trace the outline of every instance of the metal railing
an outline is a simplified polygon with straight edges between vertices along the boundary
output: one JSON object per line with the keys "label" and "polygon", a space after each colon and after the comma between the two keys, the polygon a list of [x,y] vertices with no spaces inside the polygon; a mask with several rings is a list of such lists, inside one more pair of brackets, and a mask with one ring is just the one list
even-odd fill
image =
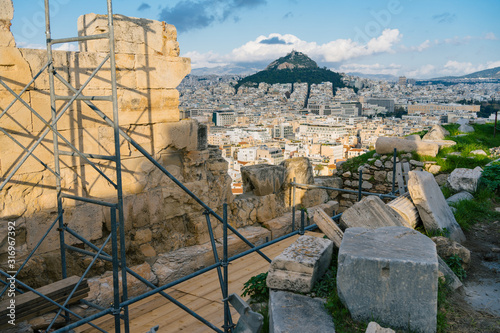
{"label": "metal railing", "polygon": [[[391,197],[395,195],[394,186],[391,195],[349,190],[313,185],[292,183],[293,198],[292,213],[292,232],[256,247],[228,223],[227,204],[223,204],[223,217],[220,216],[171,174],[156,159],[119,127],[117,93],[114,31],[112,1],[106,0],[107,4],[108,32],[97,35],[58,39],[51,39],[49,0],[44,0],[45,8],[47,51],[47,62],[22,90],[18,95],[0,78],[0,84],[13,95],[14,99],[0,114],[0,118],[7,114],[16,101],[20,102],[46,126],[31,147],[25,147],[6,130],[0,126],[0,131],[13,140],[24,152],[19,161],[0,184],[0,192],[5,188],[29,157],[32,157],[55,176],[57,216],[16,271],[0,271],[0,275],[6,279],[1,281],[5,286],[1,292],[0,296],[4,294],[8,287],[7,278],[16,281],[16,291],[20,293],[30,291],[57,307],[57,312],[46,331],[51,329],[59,316],[66,318],[66,326],[54,332],[65,332],[87,323],[100,332],[107,332],[92,322],[106,315],[112,315],[114,319],[114,332],[120,332],[122,323],[126,333],[130,332],[129,323],[129,306],[154,294],[159,294],[216,332],[232,332],[234,325],[231,316],[228,299],[229,263],[252,253],[257,253],[267,261],[271,261],[261,250],[271,245],[298,234],[314,229],[316,225],[305,225],[305,211],[301,212],[301,223],[299,229],[295,231],[295,188],[318,188],[362,195],[378,195],[382,197]],[[211,265],[174,281],[161,286],[156,286],[127,267],[126,256],[122,179],[122,169],[120,151],[120,138],[124,138],[177,186],[179,187],[204,209],[214,261]],[[56,302],[20,280],[18,275],[58,224],[61,265],[61,279],[67,278],[66,252],[70,251],[88,256],[92,259],[68,297],[61,303]],[[88,154],[81,151],[67,140],[57,128],[58,122],[75,101],[79,101],[89,107],[113,129],[115,155],[104,155]],[[109,54],[80,87],[76,89],[56,71],[51,46],[60,43],[86,41],[97,39],[109,39]],[[167,289],[214,269],[217,271],[224,308],[224,323],[222,330],[165,292]],[[61,184],[60,155],[78,156],[100,174],[116,191],[116,197],[114,202],[64,193]],[[99,312],[84,318],[68,309],[69,301],[97,260],[112,262],[113,305],[108,308],[103,308],[85,301]],[[99,247],[78,233],[64,221],[64,200],[78,201],[101,206],[109,209],[111,220],[111,231]],[[46,69],[49,75],[51,119],[47,120],[21,98]],[[107,62],[109,62],[111,78],[111,97],[85,96],[81,93]],[[37,157],[34,152],[51,131],[53,136],[54,169],[50,168],[46,162]],[[128,274],[142,282],[151,290],[136,297],[128,298],[127,281]],[[230,258],[228,252],[228,235],[230,231],[251,248]],[[223,225],[223,258],[219,259],[211,221],[211,216]],[[99,161],[110,161],[115,163],[116,181],[112,181],[99,167]],[[108,118],[91,100],[110,101],[113,106],[113,119]],[[72,96],[58,96],[55,92],[55,83],[56,79],[72,92]],[[89,251],[67,244],[65,238],[68,234],[89,247]],[[59,111],[56,110],[56,100],[68,103]],[[63,151],[58,148],[61,141],[72,150]],[[111,254],[107,253],[104,249],[107,244],[111,244]],[[71,322],[71,318],[76,318],[76,322]]]}

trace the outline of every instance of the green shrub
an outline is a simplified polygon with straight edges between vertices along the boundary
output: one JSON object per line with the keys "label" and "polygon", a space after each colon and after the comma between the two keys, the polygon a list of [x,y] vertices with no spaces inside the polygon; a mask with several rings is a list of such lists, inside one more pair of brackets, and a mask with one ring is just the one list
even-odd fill
{"label": "green shrub", "polygon": [[267,287],[266,281],[268,273],[267,272],[251,277],[244,285],[242,296],[250,296],[250,303],[258,303],[267,302],[269,299],[269,290]]}
{"label": "green shrub", "polygon": [[488,187],[491,191],[498,191],[500,188],[500,162],[494,162],[489,166],[485,167],[483,172],[481,176],[481,183]]}
{"label": "green shrub", "polygon": [[445,260],[446,263],[459,279],[461,281],[462,281],[467,277],[466,272],[462,265],[464,263],[463,262],[462,258],[457,255],[452,255],[454,256],[451,256]]}

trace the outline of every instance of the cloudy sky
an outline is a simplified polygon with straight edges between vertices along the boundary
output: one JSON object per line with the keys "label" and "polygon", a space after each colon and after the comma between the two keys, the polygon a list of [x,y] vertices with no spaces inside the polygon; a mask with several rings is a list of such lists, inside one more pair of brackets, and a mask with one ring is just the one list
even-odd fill
{"label": "cloudy sky", "polygon": [[[115,13],[165,21],[176,26],[182,55],[192,58],[192,68],[211,67],[230,64],[247,65],[263,68],[270,62],[294,49],[305,53],[319,64],[337,71],[401,75],[418,78],[427,78],[446,75],[461,75],[484,69],[500,66],[500,24],[497,17],[500,12],[500,0],[359,0],[355,1],[341,0],[143,0],[136,1],[115,0],[113,4]],[[12,30],[19,47],[41,47],[44,41],[43,0],[13,0],[15,9]],[[76,20],[79,15],[92,12],[106,13],[106,0],[51,0],[53,37],[66,37],[76,35]],[[71,50],[75,46],[63,46]]]}

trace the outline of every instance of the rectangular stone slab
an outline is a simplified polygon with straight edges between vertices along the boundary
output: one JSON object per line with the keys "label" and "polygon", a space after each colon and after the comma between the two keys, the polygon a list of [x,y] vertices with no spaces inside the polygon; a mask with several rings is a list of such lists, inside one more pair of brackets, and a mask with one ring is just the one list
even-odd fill
{"label": "rectangular stone slab", "polygon": [[294,243],[287,248],[271,262],[269,273],[266,281],[269,288],[274,289],[288,290],[300,292],[309,292],[314,284],[326,271],[330,265],[333,248],[333,244],[330,240],[307,235],[302,235]]}
{"label": "rectangular stone slab", "polygon": [[317,298],[313,298],[284,291],[271,291],[269,303],[269,331],[272,333],[292,333],[315,332],[324,332],[335,333],[335,328],[331,315],[326,311],[323,300]]}
{"label": "rectangular stone slab", "polygon": [[416,231],[405,227],[383,227],[378,229],[356,228],[350,228],[346,230],[340,250],[338,259],[337,288],[339,297],[349,310],[354,319],[367,321],[375,319],[381,324],[395,328],[408,329],[413,332],[436,332],[437,316],[438,260],[435,244],[431,239]]}
{"label": "rectangular stone slab", "polygon": [[314,211],[313,217],[313,221],[328,238],[333,241],[333,242],[338,249],[341,244],[343,236],[343,232],[333,220],[326,213],[323,209],[318,209]]}
{"label": "rectangular stone slab", "polygon": [[400,216],[386,205],[378,196],[367,196],[348,209],[342,214],[340,223],[343,228],[356,227],[375,228],[389,226],[405,226],[405,224]]}
{"label": "rectangular stone slab", "polygon": [[410,171],[409,176],[408,189],[412,200],[418,211],[426,230],[442,230],[446,229],[449,233],[449,238],[460,243],[464,242],[466,238],[462,230],[456,220],[451,209],[447,203],[445,198],[441,190],[434,177],[431,173],[424,171]]}

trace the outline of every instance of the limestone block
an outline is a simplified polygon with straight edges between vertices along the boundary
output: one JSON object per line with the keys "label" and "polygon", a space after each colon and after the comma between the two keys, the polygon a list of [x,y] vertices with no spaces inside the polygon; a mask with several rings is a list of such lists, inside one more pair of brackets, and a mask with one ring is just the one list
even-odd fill
{"label": "limestone block", "polygon": [[[0,113],[4,111],[13,101],[14,103],[0,120],[0,125],[3,129],[16,136],[17,133],[23,133],[23,136],[26,136],[25,132],[29,132],[28,136],[32,130],[32,113],[21,101],[15,100],[15,96],[0,87]],[[30,97],[30,92],[26,92],[20,97],[29,105]],[[8,81],[4,81],[7,85],[12,86]]]}
{"label": "limestone block", "polygon": [[421,139],[420,135],[414,134],[416,135],[410,135],[404,138],[407,140],[417,141],[421,141]]}
{"label": "limestone block", "polygon": [[[311,164],[308,158],[304,157],[297,157],[295,158],[287,159],[279,165],[285,168],[285,177],[284,182],[285,186],[284,191],[284,200],[286,205],[289,205],[291,201],[290,194],[288,190],[288,184],[295,178],[296,183],[303,184],[314,184],[313,169]],[[305,194],[306,190],[300,189],[296,189],[295,198],[295,203],[300,203]]]}
{"label": "limestone block", "polygon": [[486,156],[487,154],[484,150],[478,149],[479,150],[474,150],[469,153],[471,155],[481,155]]}
{"label": "limestone block", "polygon": [[[18,49],[14,47],[10,47],[0,46],[0,75],[2,78],[3,82],[7,84],[9,88],[16,92],[20,92],[31,79],[32,75],[29,64]],[[0,92],[8,91],[3,86],[0,86]]]}
{"label": "limestone block", "polygon": [[411,200],[409,193],[408,192],[386,204],[391,208],[403,218],[405,222],[405,226],[413,229],[417,226],[420,221],[420,218],[418,214],[418,210]]}
{"label": "limestone block", "polygon": [[141,253],[146,257],[154,257],[156,256],[156,252],[153,247],[149,244],[142,244],[139,249],[140,249]]}
{"label": "limestone block", "polygon": [[440,149],[444,147],[451,147],[457,144],[456,143],[456,142],[452,140],[422,140],[422,142],[438,144],[439,148]]}
{"label": "limestone block", "polygon": [[[0,156],[0,176],[8,175],[21,160],[26,154],[24,150],[8,137],[5,135],[0,133],[0,147],[2,147],[2,152]],[[31,155],[25,161],[15,175],[22,175],[30,173],[43,171],[45,167]],[[38,146],[34,151],[34,155],[41,159],[44,158],[49,158],[44,161],[50,162],[53,158],[50,148],[52,144],[52,136],[48,140],[44,141],[43,144]],[[38,138],[34,135],[22,133],[13,133],[12,136],[25,147],[31,148]]]}
{"label": "limestone block", "polygon": [[281,190],[282,185],[283,185],[285,170],[282,166],[278,166],[265,164],[258,164],[260,165],[246,166],[241,168],[241,172],[244,191],[246,193],[251,192],[258,196],[262,196],[276,193]]}
{"label": "limestone block", "polygon": [[[47,62],[47,51],[43,49],[29,49],[21,48],[19,50],[31,69],[30,77],[28,77],[26,83],[43,68]],[[53,51],[54,66],[58,74],[62,76],[68,83],[70,81],[68,55],[75,54],[64,51],[57,51]],[[46,69],[38,76],[33,85],[34,88],[45,91],[48,95],[48,90],[50,89],[48,69]],[[54,77],[54,86],[56,90],[65,91],[65,93],[61,95],[67,95],[68,88],[58,79]]]}
{"label": "limestone block", "polygon": [[378,196],[368,196],[356,203],[342,214],[340,221],[341,226],[344,228],[359,227],[372,228],[376,228],[388,226],[406,226],[403,218],[390,208],[386,206],[384,202]]}
{"label": "limestone block", "polygon": [[369,320],[375,317],[382,325],[419,332],[435,332],[437,318],[438,262],[435,245],[429,238],[414,230],[402,227],[385,227],[377,229],[351,228],[346,230],[339,252],[339,260],[337,278],[337,289],[340,298],[349,310],[354,320]]}
{"label": "limestone block", "polygon": [[[210,243],[186,247],[166,253],[159,254],[152,268],[154,273],[158,278],[159,285],[162,285],[192,273],[201,268],[205,267],[214,263],[213,253]],[[263,244],[270,235],[269,231],[263,228],[257,227],[246,227],[237,230],[251,242],[256,245]],[[228,236],[228,243],[229,247],[228,252],[230,256],[241,252],[248,249],[247,245],[237,237],[232,234]],[[217,246],[217,253],[222,256],[222,247],[220,241]]]}
{"label": "limestone block", "polygon": [[178,109],[179,97],[178,91],[174,89],[162,89],[136,90],[120,89],[118,92],[118,103],[120,111],[119,119],[121,125],[136,124],[147,124],[165,122],[178,122],[180,118]]}
{"label": "limestone block", "polygon": [[309,213],[309,215],[313,215],[315,210],[317,209],[321,209],[329,216],[334,216],[338,210],[339,208],[339,202],[334,200],[330,200],[330,201],[308,209]]}
{"label": "limestone block", "polygon": [[13,18],[13,5],[11,0],[1,0],[0,3],[0,46],[4,46],[15,47],[15,41],[12,34],[10,30],[11,22]]}
{"label": "limestone block", "polygon": [[461,124],[458,130],[459,132],[464,133],[470,133],[474,132],[474,128],[468,124],[464,124],[466,123],[462,124]]}
{"label": "limestone block", "polygon": [[133,241],[139,244],[149,243],[152,239],[152,232],[149,228],[145,229],[137,230],[133,239]]}
{"label": "limestone block", "polygon": [[292,291],[305,293],[310,292],[315,282],[324,275],[330,264],[333,248],[333,244],[330,240],[307,235],[302,235],[271,262],[270,268],[266,282],[268,287],[272,289],[288,290]]}
{"label": "limestone block", "polygon": [[445,237],[440,236],[436,237],[431,238],[436,245],[437,252],[439,256],[445,260],[452,256],[459,256],[462,260],[462,265],[465,270],[469,266],[471,259],[471,253],[467,248],[460,244]]}
{"label": "limestone block", "polygon": [[[64,216],[64,223],[68,223],[68,226],[87,240],[95,240],[102,237],[102,231],[103,217],[101,207],[89,204],[83,204],[74,208],[66,210]],[[34,248],[44,233],[45,233],[56,217],[55,214],[40,213],[26,218],[27,246],[30,251]],[[46,253],[54,250],[59,249],[59,233],[56,225],[41,244],[37,251],[38,254]],[[82,242],[67,233],[65,240],[67,245],[80,244]]]}
{"label": "limestone block", "polygon": [[[140,18],[129,17],[115,14],[114,16],[115,46],[116,53],[147,54],[156,54],[168,56],[179,56],[179,47],[177,41],[177,34],[175,26],[162,22]],[[101,15],[92,13],[83,15],[78,18],[78,32],[79,36],[83,36],[104,33],[108,31],[107,15]],[[109,46],[107,40],[95,40],[80,43],[80,51],[85,52],[108,52]]]}
{"label": "limestone block", "polygon": [[[69,68],[67,69],[69,72],[70,83],[78,90],[90,77],[92,73],[104,60],[107,57],[108,51],[100,53],[98,52],[73,52],[68,54],[69,60]],[[118,88],[129,89],[137,89],[137,80],[135,70],[135,54],[116,54],[115,58],[116,68],[116,82]],[[102,89],[111,90],[111,81],[110,61],[107,60],[91,81],[85,86],[84,95],[93,95],[93,90],[98,90]]]}
{"label": "limestone block", "polygon": [[427,164],[426,165],[425,169],[432,174],[438,174],[441,170],[441,166],[437,165]]}
{"label": "limestone block", "polygon": [[175,89],[180,83],[186,75],[190,73],[191,69],[191,63],[190,58],[174,57],[169,57],[158,55],[147,55],[137,54],[135,57],[135,71],[137,79],[137,84],[139,89],[145,89],[149,88],[156,89]]}
{"label": "limestone block", "polygon": [[155,263],[153,264],[152,269],[153,273],[157,276],[159,285],[163,285],[170,282],[187,275],[206,265],[211,259],[213,263],[213,255],[211,249],[207,246],[197,245],[195,246],[187,247],[178,249],[178,250],[167,253],[159,254]]}
{"label": "limestone block", "polygon": [[260,199],[257,206],[255,208],[256,214],[256,218],[257,222],[261,223],[265,222],[274,218],[278,215],[279,209],[279,203],[276,201],[278,200],[275,194],[271,194],[263,197],[257,197]]}
{"label": "limestone block", "polygon": [[445,129],[441,126],[436,124],[423,136],[422,140],[443,140],[445,136],[450,135],[450,133]]}
{"label": "limestone block", "polygon": [[465,235],[456,221],[454,216],[432,174],[425,171],[409,171],[408,190],[412,200],[419,212],[420,217],[426,229],[429,230],[447,229],[449,233],[449,237],[453,240],[460,242],[465,241]]}
{"label": "limestone block", "polygon": [[448,178],[448,184],[450,188],[457,192],[463,191],[467,191],[471,193],[475,192],[477,188],[479,180],[483,171],[479,166],[473,169],[459,168],[454,169]]}
{"label": "limestone block", "polygon": [[[113,279],[112,272],[109,271],[100,276],[88,279],[89,289],[90,287],[89,296],[85,299],[98,305],[107,307],[114,302],[113,293]],[[146,292],[151,289],[142,282],[129,274],[127,277],[127,289],[130,297],[134,297]],[[132,272],[133,271],[148,281],[156,285],[158,281],[154,273],[152,272],[151,267],[148,263],[143,263],[143,264],[131,267]],[[120,273],[119,277],[120,285],[122,277]]]}
{"label": "limestone block", "polygon": [[384,328],[375,322],[370,322],[365,332],[366,333],[395,333],[395,331],[389,328]]}
{"label": "limestone block", "polygon": [[[308,189],[304,194],[300,203],[301,205],[307,208],[307,207],[311,207],[322,204],[329,200],[329,197],[326,189]],[[296,204],[299,204],[299,202],[296,201]]]}
{"label": "limestone block", "polygon": [[437,144],[433,143],[415,141],[396,138],[388,137],[379,137],[375,144],[376,152],[380,154],[392,154],[395,147],[398,152],[415,152],[421,155],[426,155],[435,157],[437,155],[439,146]]}
{"label": "limestone block", "polygon": [[343,232],[338,226],[325,211],[321,209],[316,209],[312,217],[313,223],[317,225],[320,229],[334,244],[339,249],[342,241]]}
{"label": "limestone block", "polygon": [[[343,188],[343,182],[341,177],[323,176],[319,177],[314,177],[314,182],[316,185],[335,188]],[[327,193],[330,200],[333,200],[338,196],[340,192],[332,190],[327,190]]]}
{"label": "limestone block", "polygon": [[[68,227],[77,232],[81,236],[90,241],[97,240],[103,236],[102,232],[104,219],[103,212],[100,206],[89,204],[82,204],[84,205],[79,205],[68,211],[68,212],[64,217],[64,222],[68,224]],[[67,243],[72,244],[82,243],[71,235],[66,237]]]}
{"label": "limestone block", "polygon": [[189,151],[194,150],[199,150],[198,130],[201,128],[196,120],[188,119],[173,123],[163,123],[159,125],[158,130],[155,132],[153,137],[155,142],[155,146],[163,149],[169,147],[177,149],[184,149]]}
{"label": "limestone block", "polygon": [[[384,182],[386,180],[387,172],[388,171],[375,171],[374,174],[374,179],[379,182]],[[392,179],[391,180],[392,182]]]}
{"label": "limestone block", "polygon": [[1,0],[0,3],[0,20],[2,20],[9,21],[13,19],[14,10],[12,0]]}
{"label": "limestone block", "polygon": [[452,204],[456,203],[463,200],[473,200],[474,198],[472,194],[466,191],[462,191],[453,195],[447,199],[446,200],[446,201],[449,205]]}
{"label": "limestone block", "polygon": [[291,333],[314,332],[335,332],[334,324],[330,315],[326,310],[323,300],[283,291],[277,291],[271,290],[269,304],[269,331],[272,333]]}

